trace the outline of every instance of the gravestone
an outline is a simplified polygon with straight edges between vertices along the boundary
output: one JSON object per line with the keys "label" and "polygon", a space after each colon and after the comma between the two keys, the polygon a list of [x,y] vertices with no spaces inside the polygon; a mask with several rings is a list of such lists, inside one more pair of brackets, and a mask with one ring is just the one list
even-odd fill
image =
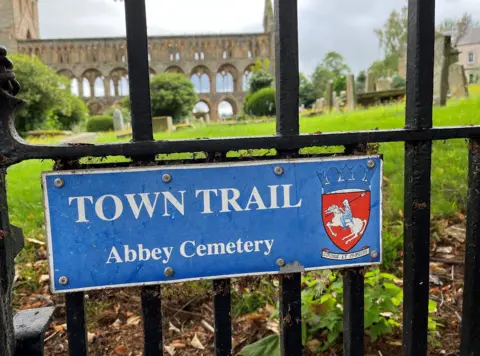
{"label": "gravestone", "polygon": [[376,91],[380,92],[381,91],[387,91],[392,90],[393,85],[392,84],[392,80],[389,78],[382,78],[376,81]]}
{"label": "gravestone", "polygon": [[333,101],[332,99],[333,105],[333,109],[336,110],[338,109],[339,105],[340,98],[337,96],[337,92],[334,91],[333,94]]}
{"label": "gravestone", "polygon": [[450,36],[445,36],[441,34],[436,34],[435,45],[434,68],[434,105],[444,106],[446,105],[449,86],[449,66],[456,61],[455,54],[452,48]]}
{"label": "gravestone", "polygon": [[153,131],[154,133],[161,132],[171,132],[175,131],[175,128],[173,124],[173,120],[172,117],[154,117],[152,121]]}
{"label": "gravestone", "polygon": [[333,98],[333,80],[330,80],[327,84],[326,96],[325,101],[325,107],[326,111],[331,111],[333,108],[333,103],[334,105]]}
{"label": "gravestone", "polygon": [[325,102],[325,97],[324,99],[323,97],[319,99],[319,102],[318,111],[322,111],[324,110]]}
{"label": "gravestone", "polygon": [[468,84],[465,72],[464,66],[456,63],[450,66],[449,71],[449,81],[450,93],[453,97],[458,98],[463,98],[468,97]]}
{"label": "gravestone", "polygon": [[347,80],[346,101],[347,103],[347,109],[350,110],[355,110],[357,107],[357,99],[356,86],[354,74],[352,74],[352,73],[348,75]]}
{"label": "gravestone", "polygon": [[366,87],[365,92],[368,93],[375,92],[375,74],[372,72],[368,72],[367,74],[366,83]]}
{"label": "gravestone", "polygon": [[113,119],[114,131],[123,131],[125,128],[124,118],[122,113],[119,109],[115,109],[115,110],[113,113]]}

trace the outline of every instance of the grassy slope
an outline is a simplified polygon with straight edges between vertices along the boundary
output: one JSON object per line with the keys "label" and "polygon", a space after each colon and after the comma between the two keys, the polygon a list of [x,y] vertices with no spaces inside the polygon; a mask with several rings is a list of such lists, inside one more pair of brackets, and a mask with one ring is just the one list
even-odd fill
{"label": "grassy slope", "polygon": [[[433,215],[450,215],[465,208],[465,202],[467,178],[467,144],[462,139],[446,142],[436,142],[434,146],[433,166],[432,211]],[[8,193],[10,212],[12,223],[22,227],[27,236],[38,238],[43,234],[43,209],[41,199],[40,173],[51,169],[52,161],[27,161],[8,169]],[[356,130],[402,128],[404,120],[404,111],[402,105],[396,105],[366,110],[360,110],[353,113],[339,113],[313,118],[305,118],[301,120],[301,129],[302,133]],[[387,221],[394,221],[400,218],[403,201],[403,143],[381,144],[380,151],[384,156],[387,198],[384,204],[384,210]],[[274,122],[244,125],[214,125],[194,130],[187,130],[171,134],[157,134],[155,139],[174,139],[263,135],[272,135],[275,130]],[[480,124],[480,96],[471,99],[457,102],[451,102],[447,108],[434,108],[434,126],[444,126]],[[99,135],[98,142],[110,142],[116,140],[113,134]],[[312,152],[325,151],[322,149],[316,149]]]}

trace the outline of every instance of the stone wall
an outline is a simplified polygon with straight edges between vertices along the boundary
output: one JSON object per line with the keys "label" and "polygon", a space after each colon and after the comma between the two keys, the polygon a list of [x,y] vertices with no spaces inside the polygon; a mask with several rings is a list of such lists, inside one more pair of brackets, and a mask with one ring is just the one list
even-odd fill
{"label": "stone wall", "polygon": [[[185,73],[189,78],[206,76],[209,82],[199,95],[202,101],[209,106],[212,121],[218,118],[218,104],[224,100],[231,104],[236,115],[242,110],[246,86],[251,74],[251,68],[257,60],[269,59],[272,64],[274,60],[271,43],[272,33],[258,33],[254,34],[220,35],[154,37],[149,38],[149,50],[150,70],[152,75],[165,72]],[[29,40],[19,41],[19,52],[38,57],[60,74],[70,77],[80,96],[87,102],[91,113],[101,113],[108,107],[118,102],[128,93],[123,89],[128,78],[128,60],[125,38],[104,38],[98,39],[53,40]],[[217,77],[233,78],[233,88],[217,88]],[[83,91],[85,81],[90,93]],[[103,90],[98,90],[100,84]]]}

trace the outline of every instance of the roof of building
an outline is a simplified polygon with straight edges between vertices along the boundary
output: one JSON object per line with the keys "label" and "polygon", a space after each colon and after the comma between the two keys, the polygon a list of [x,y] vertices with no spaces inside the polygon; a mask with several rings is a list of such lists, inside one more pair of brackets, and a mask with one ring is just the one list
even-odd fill
{"label": "roof of building", "polygon": [[463,45],[480,44],[480,28],[472,28],[467,31],[466,34],[459,39],[457,45]]}

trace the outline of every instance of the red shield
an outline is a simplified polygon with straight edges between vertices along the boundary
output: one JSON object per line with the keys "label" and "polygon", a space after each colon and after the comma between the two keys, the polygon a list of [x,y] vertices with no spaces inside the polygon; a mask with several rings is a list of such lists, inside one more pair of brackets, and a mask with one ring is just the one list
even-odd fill
{"label": "red shield", "polygon": [[[325,230],[331,240],[337,247],[345,252],[350,251],[361,239],[367,227],[370,215],[370,191],[343,192],[339,191],[332,193],[322,195],[322,217]],[[348,201],[351,211],[352,218],[345,214],[346,207],[345,201]]]}

